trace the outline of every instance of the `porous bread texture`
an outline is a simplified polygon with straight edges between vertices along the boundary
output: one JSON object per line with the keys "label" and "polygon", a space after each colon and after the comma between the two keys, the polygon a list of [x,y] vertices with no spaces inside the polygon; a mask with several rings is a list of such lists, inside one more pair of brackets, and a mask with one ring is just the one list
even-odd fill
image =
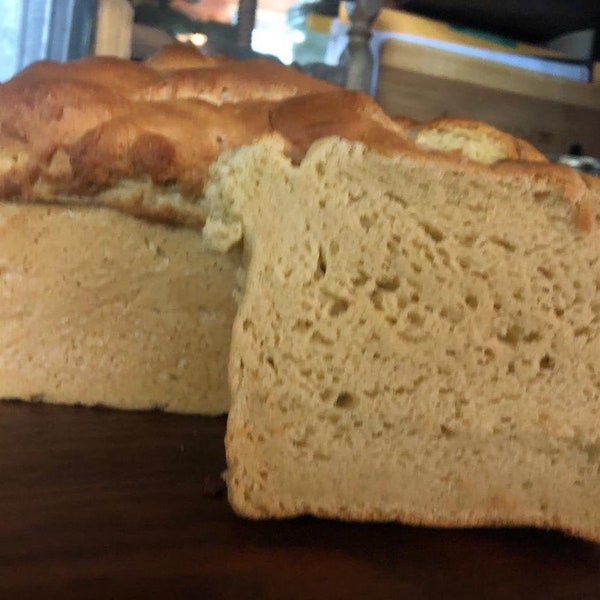
{"label": "porous bread texture", "polygon": [[205,235],[217,231],[216,244],[224,249],[242,236],[247,265],[239,309],[234,321],[229,372],[232,400],[226,435],[229,499],[236,513],[251,518],[281,518],[305,514],[355,520],[397,521],[434,526],[486,526],[519,525],[554,528],[600,542],[600,234],[597,227],[587,232],[576,225],[579,207],[599,200],[573,171],[545,165],[500,164],[492,168],[417,150],[385,157],[357,143],[331,138],[315,143],[299,166],[287,159],[277,138],[220,157],[207,190],[212,212]]}
{"label": "porous bread texture", "polygon": [[240,258],[235,252],[224,255],[208,251],[198,231],[145,222],[106,208],[0,204],[0,396],[65,404],[102,405],[126,409],[157,409],[181,413],[223,414],[228,408],[227,365],[231,326],[235,309],[232,292]]}

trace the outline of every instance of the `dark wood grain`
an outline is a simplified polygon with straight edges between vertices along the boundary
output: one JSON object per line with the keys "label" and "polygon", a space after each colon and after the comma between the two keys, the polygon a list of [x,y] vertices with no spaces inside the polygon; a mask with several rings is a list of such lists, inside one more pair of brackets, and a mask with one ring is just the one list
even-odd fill
{"label": "dark wood grain", "polygon": [[223,437],[226,420],[150,413],[121,413],[108,410],[56,407],[8,402],[0,404],[0,598],[297,598],[528,598],[600,599],[600,546],[548,532],[529,530],[432,530],[390,525],[349,524],[306,518],[280,522],[248,522],[233,516],[224,496],[204,493],[205,477],[218,475],[224,467]]}

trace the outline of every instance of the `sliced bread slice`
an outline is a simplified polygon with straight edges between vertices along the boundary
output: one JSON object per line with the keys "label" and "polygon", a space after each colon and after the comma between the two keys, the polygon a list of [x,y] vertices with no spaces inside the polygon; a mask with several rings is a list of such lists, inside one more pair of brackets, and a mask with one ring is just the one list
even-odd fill
{"label": "sliced bread slice", "polygon": [[599,191],[574,172],[554,165],[504,162],[490,166],[415,148],[386,157],[359,144],[329,137],[314,144],[299,165],[289,159],[280,140],[271,138],[222,156],[213,168],[207,192],[211,212],[204,235],[223,250],[243,238],[247,267],[233,333],[229,370],[232,401],[226,436],[229,498],[236,513],[251,518],[280,518],[306,514],[345,519],[397,521],[434,526],[521,525],[556,528],[600,542],[600,235],[593,219]]}

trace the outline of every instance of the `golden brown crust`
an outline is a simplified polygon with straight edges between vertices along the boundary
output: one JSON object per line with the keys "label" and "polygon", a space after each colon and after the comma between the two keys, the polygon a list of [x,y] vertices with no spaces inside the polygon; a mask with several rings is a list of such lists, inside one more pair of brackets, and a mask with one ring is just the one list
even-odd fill
{"label": "golden brown crust", "polygon": [[160,81],[141,90],[137,97],[144,100],[158,100],[178,98],[196,98],[206,100],[214,104],[244,101],[254,99],[277,100],[303,94],[335,90],[334,86],[323,81],[308,77],[296,70],[266,59],[252,59],[247,61],[217,60],[211,64],[162,71]]}
{"label": "golden brown crust", "polygon": [[145,64],[154,70],[160,72],[187,69],[213,67],[225,64],[231,60],[221,55],[215,56],[209,56],[197,51],[193,46],[185,44],[172,44],[162,48],[155,54],[146,60]]}
{"label": "golden brown crust", "polygon": [[[166,186],[176,185],[183,196],[192,199],[201,192],[208,167],[222,150],[235,147],[272,132],[269,116],[273,103],[269,99],[278,100],[337,88],[329,84],[306,76],[295,70],[267,60],[235,61],[221,57],[205,57],[189,47],[176,45],[165,49],[144,64],[106,57],[91,57],[63,64],[45,61],[33,64],[0,87],[0,197],[19,201],[74,202],[79,195],[86,195],[86,202],[108,204],[101,192],[133,178],[151,179],[160,194]],[[139,216],[167,219],[189,224],[190,207],[152,206],[147,197],[143,203],[131,185],[129,193],[123,193],[119,201],[114,194],[110,203]],[[203,220],[199,214],[193,221]]]}
{"label": "golden brown crust", "polygon": [[[263,136],[278,133],[290,143],[290,152],[300,158],[314,140],[333,135],[360,142],[383,153],[434,151],[452,160],[471,160],[466,150],[436,146],[423,141],[429,132],[466,135],[490,141],[495,153],[492,160],[543,161],[545,157],[527,143],[478,122],[465,119],[441,119],[424,125],[403,117],[389,118],[371,98],[356,92],[346,91],[269,60],[236,61],[228,58],[204,56],[186,45],[169,46],[143,64],[114,58],[92,57],[63,64],[44,62],[33,64],[0,87],[0,197],[22,202],[83,202],[114,206],[135,215],[185,224],[201,224],[204,216],[195,203],[202,190],[209,166],[223,150],[246,144]],[[174,189],[183,200],[175,204],[164,199]],[[147,189],[148,180],[153,187],[150,193],[140,192],[133,183]],[[152,203],[155,193],[164,198],[160,203]],[[119,187],[120,194],[107,192]]]}
{"label": "golden brown crust", "polygon": [[278,104],[270,112],[271,124],[274,130],[288,140],[295,150],[303,154],[314,141],[323,137],[337,136],[350,140],[364,143],[381,151],[404,148],[411,145],[394,123],[379,107],[372,99],[362,93],[341,90],[324,93],[289,99]]}
{"label": "golden brown crust", "polygon": [[149,176],[156,184],[163,185],[178,183],[184,193],[200,193],[209,166],[222,150],[239,146],[269,131],[268,103],[254,102],[227,105],[219,107],[197,100],[175,100],[139,104],[135,110],[104,123],[85,134],[69,149],[75,188],[78,193],[89,193],[109,185],[122,178]]}
{"label": "golden brown crust", "polygon": [[432,134],[439,136],[454,136],[455,150],[466,158],[473,158],[469,153],[468,142],[473,141],[479,148],[487,147],[489,154],[489,162],[495,162],[499,160],[520,160],[534,162],[547,162],[546,157],[526,141],[512,136],[485,123],[471,119],[455,117],[449,117],[436,119],[426,123],[411,122],[398,116],[395,121],[402,126],[405,132],[417,145],[427,148],[435,148],[428,136]]}

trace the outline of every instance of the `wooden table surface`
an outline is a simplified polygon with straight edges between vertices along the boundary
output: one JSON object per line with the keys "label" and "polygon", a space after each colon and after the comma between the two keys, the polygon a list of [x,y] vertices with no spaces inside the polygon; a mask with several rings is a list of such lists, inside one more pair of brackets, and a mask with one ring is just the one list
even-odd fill
{"label": "wooden table surface", "polygon": [[350,524],[306,518],[280,522],[248,522],[233,516],[225,497],[207,493],[205,479],[219,474],[224,467],[223,437],[226,420],[150,413],[125,413],[99,409],[68,408],[7,402],[0,404],[0,598],[286,598],[387,598],[523,598],[600,599],[600,546],[549,532],[529,530],[429,530],[390,524]]}

